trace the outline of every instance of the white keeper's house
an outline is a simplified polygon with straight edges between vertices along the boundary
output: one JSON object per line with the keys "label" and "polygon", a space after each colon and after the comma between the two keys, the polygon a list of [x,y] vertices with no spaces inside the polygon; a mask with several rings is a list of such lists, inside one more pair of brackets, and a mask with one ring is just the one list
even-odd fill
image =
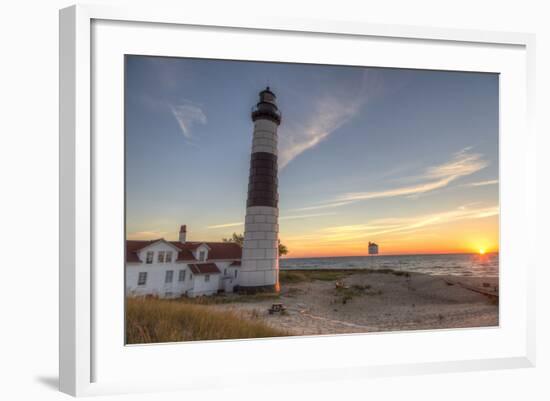
{"label": "white keeper's house", "polygon": [[242,251],[241,245],[230,242],[208,242],[186,241],[186,225],[180,227],[179,241],[168,241],[163,239],[151,240],[126,240],[126,292],[128,296],[157,296],[161,298],[174,298],[182,296],[194,297],[204,295],[210,295],[220,292],[233,292],[234,287],[238,285]]}

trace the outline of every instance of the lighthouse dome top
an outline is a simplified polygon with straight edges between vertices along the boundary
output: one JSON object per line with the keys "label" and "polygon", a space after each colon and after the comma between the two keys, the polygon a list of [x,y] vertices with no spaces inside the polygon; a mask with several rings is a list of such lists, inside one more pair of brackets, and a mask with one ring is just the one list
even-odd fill
{"label": "lighthouse dome top", "polygon": [[256,106],[252,111],[252,115],[251,116],[253,121],[260,119],[266,119],[275,122],[278,126],[281,122],[281,114],[277,107],[276,100],[276,96],[271,90],[269,86],[268,86],[259,93],[259,101]]}
{"label": "lighthouse dome top", "polygon": [[276,97],[276,95],[271,90],[269,86],[266,87],[266,88],[259,93],[260,97],[260,101],[263,102],[275,103]]}

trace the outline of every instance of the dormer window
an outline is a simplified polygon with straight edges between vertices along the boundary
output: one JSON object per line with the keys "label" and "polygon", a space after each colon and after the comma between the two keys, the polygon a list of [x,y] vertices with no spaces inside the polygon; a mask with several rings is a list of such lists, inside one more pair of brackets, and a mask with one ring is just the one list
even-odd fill
{"label": "dormer window", "polygon": [[151,264],[153,263],[154,253],[153,251],[148,251],[146,254],[146,264]]}
{"label": "dormer window", "polygon": [[199,253],[199,261],[205,261],[206,259],[206,250],[200,250]]}
{"label": "dormer window", "polygon": [[172,251],[166,251],[165,256],[165,263],[171,263],[172,261]]}
{"label": "dormer window", "polygon": [[164,263],[165,259],[165,251],[160,251],[159,250],[157,259],[158,263]]}

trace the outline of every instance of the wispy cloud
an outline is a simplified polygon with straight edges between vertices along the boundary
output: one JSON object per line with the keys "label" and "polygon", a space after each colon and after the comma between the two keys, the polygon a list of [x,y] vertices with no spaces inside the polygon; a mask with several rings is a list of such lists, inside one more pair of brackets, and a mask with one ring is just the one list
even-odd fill
{"label": "wispy cloud", "polygon": [[360,233],[359,236],[377,235],[415,230],[429,226],[444,224],[460,220],[469,219],[478,219],[498,215],[499,211],[498,205],[489,207],[472,209],[467,207],[461,207],[448,211],[433,214],[418,216],[407,218],[387,218],[374,220],[367,224],[330,227],[323,230],[332,234],[341,234]]}
{"label": "wispy cloud", "polygon": [[337,94],[333,89],[312,99],[308,96],[307,101],[314,103],[309,108],[309,112],[302,116],[298,122],[288,122],[281,127],[279,150],[279,165],[281,169],[288,165],[291,161],[304,152],[318,145],[355,117],[359,113],[366,102],[371,82],[373,87],[378,83],[373,83],[372,72],[367,71],[362,76],[354,89]]}
{"label": "wispy cloud", "polygon": [[296,215],[284,216],[280,217],[280,220],[286,220],[303,219],[316,217],[327,216],[335,215],[338,213],[320,213],[316,214],[310,214]]}
{"label": "wispy cloud", "polygon": [[[325,216],[335,215],[337,213],[321,213],[317,214],[307,214],[297,215],[283,216],[278,219],[280,220],[288,220],[303,219],[316,217]],[[209,226],[206,228],[210,229],[214,229],[231,227],[244,226],[244,222],[234,222],[236,223],[232,223],[222,224]]]}
{"label": "wispy cloud", "polygon": [[465,186],[472,187],[477,187],[481,186],[494,185],[499,183],[499,180],[495,179],[496,180],[491,180],[476,182],[465,184]]}
{"label": "wispy cloud", "polygon": [[169,232],[165,231],[156,230],[153,230],[149,231],[141,231],[129,233],[127,234],[127,238],[130,239],[148,240],[155,239],[163,238],[169,234],[171,234]]}
{"label": "wispy cloud", "polygon": [[380,198],[415,195],[433,191],[447,186],[452,182],[464,176],[470,175],[486,167],[489,163],[483,159],[481,154],[473,153],[469,153],[469,147],[454,154],[452,159],[446,163],[428,168],[425,173],[418,177],[419,181],[417,184],[386,190],[367,192],[358,192],[345,194],[338,199],[341,201],[353,201]]}
{"label": "wispy cloud", "polygon": [[293,209],[294,212],[301,211],[307,211],[325,209],[330,208],[334,208],[347,205],[353,203],[352,201],[347,201],[345,202],[339,202],[325,203],[317,205],[299,208]]}
{"label": "wispy cloud", "polygon": [[183,103],[175,105],[171,104],[169,105],[170,109],[180,128],[183,134],[188,139],[193,139],[192,128],[194,124],[206,124],[207,118],[201,106],[185,99]]}
{"label": "wispy cloud", "polygon": [[344,206],[355,202],[372,199],[405,196],[415,196],[443,188],[459,178],[470,175],[488,166],[488,162],[484,160],[481,154],[470,152],[471,148],[466,148],[454,154],[449,162],[427,168],[421,175],[417,176],[408,177],[407,180],[416,182],[413,184],[384,190],[363,192],[354,192],[346,193],[330,201],[316,205],[295,209],[295,211],[316,210]]}
{"label": "wispy cloud", "polygon": [[283,168],[295,158],[307,150],[314,147],[323,141],[330,135],[354,117],[360,109],[361,102],[357,101],[349,102],[343,102],[339,99],[328,96],[317,101],[316,106],[313,112],[304,123],[296,124],[287,130],[284,129],[280,136],[281,139],[279,153],[279,158],[280,168]]}
{"label": "wispy cloud", "polygon": [[390,218],[376,219],[364,224],[345,225],[328,227],[323,229],[316,233],[309,234],[304,236],[290,237],[287,240],[300,241],[343,242],[348,242],[354,240],[360,240],[366,238],[388,234],[396,234],[411,233],[419,231],[431,226],[448,224],[449,223],[467,219],[479,219],[494,216],[499,214],[499,207],[495,206],[472,208],[466,205],[450,210],[432,214],[402,218]]}
{"label": "wispy cloud", "polygon": [[232,227],[243,226],[244,224],[244,222],[236,222],[232,223],[228,223],[215,225],[207,226],[208,229],[215,229]]}

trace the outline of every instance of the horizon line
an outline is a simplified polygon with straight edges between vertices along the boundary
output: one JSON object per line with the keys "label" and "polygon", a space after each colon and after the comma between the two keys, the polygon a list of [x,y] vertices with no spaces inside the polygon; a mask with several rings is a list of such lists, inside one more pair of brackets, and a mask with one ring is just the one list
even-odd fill
{"label": "horizon line", "polygon": [[[334,258],[349,258],[366,257],[389,256],[417,256],[440,255],[481,255],[477,252],[443,252],[441,253],[402,253],[367,255],[351,255],[329,256],[320,256],[298,257],[280,257],[279,260],[292,259],[311,259]],[[499,250],[486,252],[485,251],[484,255],[499,253]]]}

